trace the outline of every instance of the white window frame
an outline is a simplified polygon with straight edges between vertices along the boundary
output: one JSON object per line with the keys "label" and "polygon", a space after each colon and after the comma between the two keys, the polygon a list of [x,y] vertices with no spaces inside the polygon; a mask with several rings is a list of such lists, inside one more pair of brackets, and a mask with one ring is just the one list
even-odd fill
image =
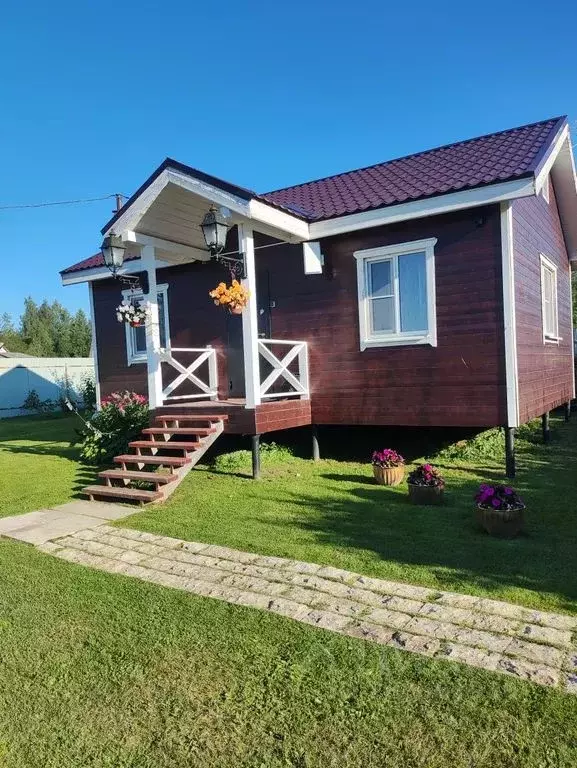
{"label": "white window frame", "polygon": [[[146,351],[138,353],[135,349],[135,329],[131,327],[128,323],[124,323],[125,327],[125,331],[127,358],[128,365],[141,364],[146,364],[147,360],[147,355]],[[157,294],[163,294],[163,299],[164,321],[166,332],[166,340],[169,347],[170,345],[170,337],[168,298],[168,284],[157,284]],[[124,299],[132,299],[136,301],[141,301],[145,298],[142,291],[123,290],[122,293]]]}
{"label": "white window frame", "polygon": [[[557,268],[555,264],[548,258],[544,254],[540,254],[541,299],[543,338],[543,342],[546,343],[558,344],[561,339],[559,335],[558,295],[558,283]],[[554,333],[547,333],[546,324],[545,299],[545,281],[544,276],[546,270],[553,274],[554,298],[553,296],[555,312],[555,326]]]}
{"label": "white window frame", "polygon": [[[434,248],[437,242],[437,237],[421,240],[401,243],[393,245],[356,251],[353,255],[357,261],[357,277],[360,341],[360,349],[395,346],[426,344],[437,347],[435,267]],[[428,330],[425,334],[412,332],[376,333],[371,331],[370,308],[370,298],[368,294],[368,267],[370,263],[388,260],[392,260],[396,325],[400,329],[400,303],[398,258],[403,255],[418,252],[425,252]]]}

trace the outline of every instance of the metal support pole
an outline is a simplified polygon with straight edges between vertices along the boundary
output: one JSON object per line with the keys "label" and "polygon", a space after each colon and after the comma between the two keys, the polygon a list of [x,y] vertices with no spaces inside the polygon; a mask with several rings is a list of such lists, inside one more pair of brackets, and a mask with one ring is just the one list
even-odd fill
{"label": "metal support pole", "polygon": [[256,434],[251,436],[252,464],[252,475],[255,480],[260,478],[260,435]]}
{"label": "metal support pole", "polygon": [[512,427],[505,427],[505,443],[506,465],[506,475],[510,478],[514,478],[516,474],[515,445],[515,429]]}
{"label": "metal support pole", "polygon": [[569,422],[570,421],[571,413],[571,403],[569,400],[567,403],[566,401],[564,408],[564,412],[565,422]]}
{"label": "metal support pole", "polygon": [[320,452],[318,432],[318,428],[316,425],[312,425],[311,430],[312,428],[312,457],[314,461],[320,461]]}
{"label": "metal support pole", "polygon": [[550,426],[549,419],[549,411],[546,411],[542,416],[542,425],[543,441],[545,444],[549,444],[551,440]]}

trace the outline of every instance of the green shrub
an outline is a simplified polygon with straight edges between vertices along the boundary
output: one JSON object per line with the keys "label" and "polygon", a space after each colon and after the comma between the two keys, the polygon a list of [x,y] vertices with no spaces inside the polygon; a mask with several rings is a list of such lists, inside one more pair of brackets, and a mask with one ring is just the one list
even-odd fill
{"label": "green shrub", "polygon": [[84,408],[94,410],[96,406],[96,387],[94,379],[90,376],[86,376],[79,385],[78,391],[82,399]]}
{"label": "green shrub", "polygon": [[127,451],[129,442],[135,439],[149,423],[149,411],[146,398],[133,392],[114,393],[102,401],[101,410],[95,413],[87,424],[86,428],[78,432],[81,439],[80,455],[85,461],[95,464],[102,464],[114,457]]}
{"label": "green shrub", "polygon": [[[211,466],[216,470],[224,472],[239,471],[249,471],[252,466],[252,461],[251,452],[247,450],[240,450],[216,456]],[[261,460],[263,464],[269,466],[282,463],[292,458],[293,454],[290,448],[273,443],[261,444]]]}
{"label": "green shrub", "polygon": [[435,458],[456,460],[477,461],[485,459],[496,459],[504,457],[504,436],[501,428],[493,428],[482,432],[469,439],[461,440],[442,449],[435,454]]}

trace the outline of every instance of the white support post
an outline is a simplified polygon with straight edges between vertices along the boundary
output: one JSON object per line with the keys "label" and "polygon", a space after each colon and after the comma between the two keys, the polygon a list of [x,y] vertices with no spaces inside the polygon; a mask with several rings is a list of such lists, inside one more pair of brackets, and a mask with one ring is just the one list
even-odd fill
{"label": "white support post", "polygon": [[159,353],[161,344],[160,333],[157,288],[155,257],[155,247],[151,245],[142,246],[141,258],[147,273],[149,291],[144,300],[148,302],[149,312],[146,322],[146,342],[149,408],[154,409],[163,405],[163,390],[161,364]]}
{"label": "white support post", "polygon": [[261,402],[260,389],[260,375],[258,341],[258,321],[254,245],[253,230],[245,224],[238,224],[239,251],[244,254],[247,277],[241,282],[249,291],[248,304],[243,311],[242,315],[243,329],[243,345],[245,380],[246,408],[253,409]]}

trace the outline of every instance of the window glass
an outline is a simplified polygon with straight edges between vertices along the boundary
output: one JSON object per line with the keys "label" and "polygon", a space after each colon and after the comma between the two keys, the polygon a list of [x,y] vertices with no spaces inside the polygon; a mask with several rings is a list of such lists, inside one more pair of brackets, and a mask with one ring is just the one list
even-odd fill
{"label": "window glass", "polygon": [[[131,358],[137,357],[142,358],[146,356],[146,332],[144,326],[130,328],[132,350],[131,351]],[[158,304],[160,340],[162,348],[167,346],[166,329],[165,300],[165,293],[160,291],[157,295]],[[143,301],[143,295],[136,295],[132,297],[136,302]]]}
{"label": "window glass", "polygon": [[402,332],[428,331],[427,305],[426,268],[426,258],[424,252],[400,255],[398,262],[400,301],[400,324]]}
{"label": "window glass", "polygon": [[553,270],[543,263],[542,268],[543,313],[544,335],[550,337],[555,338],[558,334],[557,305],[556,288],[556,275],[554,270]]}
{"label": "window glass", "polygon": [[372,328],[373,332],[394,332],[395,328],[394,305],[394,301],[393,297],[387,297],[385,298],[379,298],[371,300],[371,308]]}

